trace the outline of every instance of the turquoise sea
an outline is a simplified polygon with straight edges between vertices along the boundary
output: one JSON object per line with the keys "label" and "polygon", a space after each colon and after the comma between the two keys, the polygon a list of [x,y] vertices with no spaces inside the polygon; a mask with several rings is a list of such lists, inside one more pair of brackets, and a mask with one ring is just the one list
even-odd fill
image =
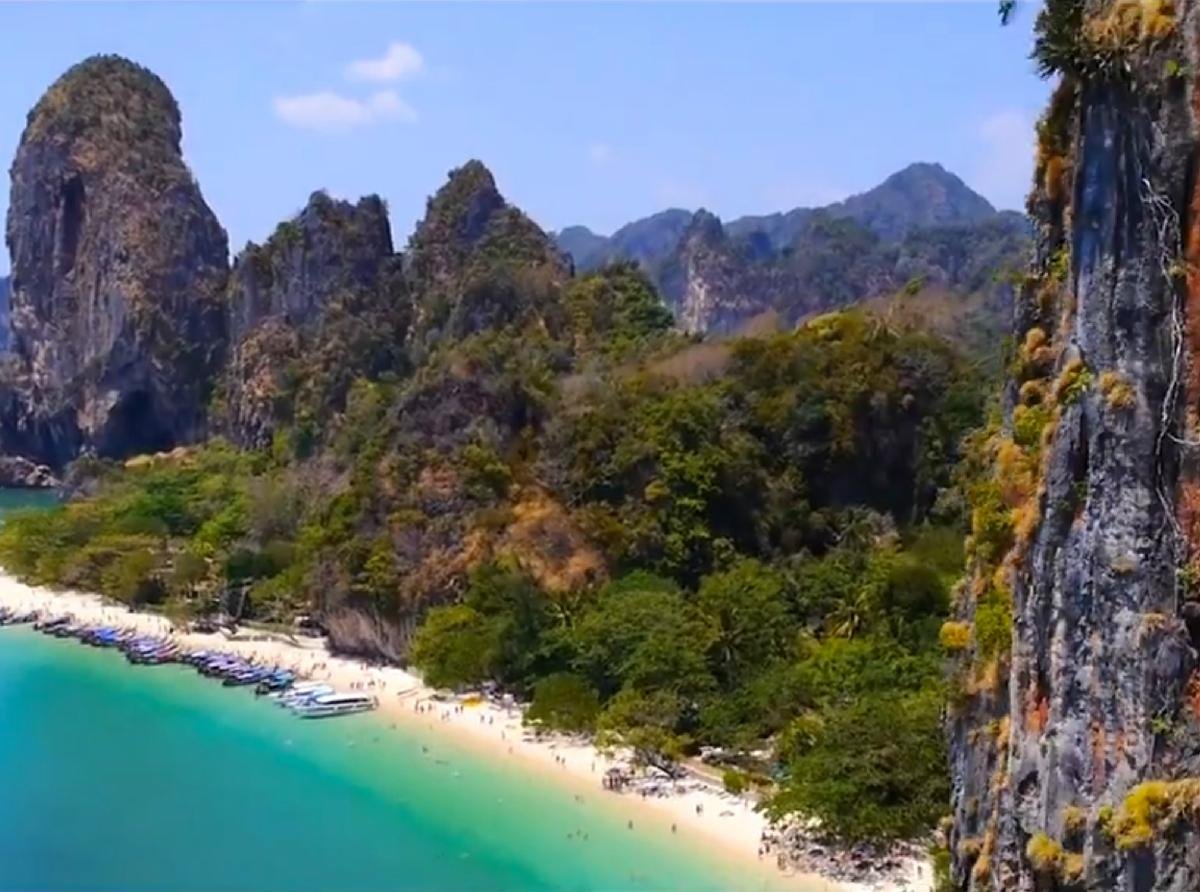
{"label": "turquoise sea", "polygon": [[[13,628],[0,629],[0,890],[331,890],[640,890],[763,889],[764,876],[716,856],[699,840],[649,825],[627,829],[628,812],[599,790],[577,802],[574,790],[516,765],[469,750],[415,724],[393,727],[374,714],[326,721],[300,721],[246,691],[223,688],[183,667],[131,668],[118,654]],[[3,506],[24,499],[0,493]]]}

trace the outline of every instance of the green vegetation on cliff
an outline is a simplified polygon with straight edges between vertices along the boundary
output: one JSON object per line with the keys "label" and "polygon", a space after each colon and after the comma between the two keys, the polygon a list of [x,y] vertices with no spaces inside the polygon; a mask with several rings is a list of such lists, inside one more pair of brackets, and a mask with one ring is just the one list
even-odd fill
{"label": "green vegetation on cliff", "polygon": [[[534,331],[488,332],[445,347],[409,380],[356,380],[337,422],[300,450],[297,428],[282,428],[270,449],[243,451],[221,442],[119,465],[91,462],[74,469],[85,488],[59,509],[15,516],[0,533],[0,559],[31,581],[91,589],[132,604],[152,603],[182,617],[220,611],[274,623],[311,611],[335,623],[351,609],[416,632],[395,657],[411,660],[437,685],[459,688],[491,680],[532,700],[531,721],[626,742],[656,762],[715,746],[764,782],[783,777],[772,810],[818,813],[831,831],[850,838],[910,836],[932,825],[946,802],[938,714],[941,698],[938,635],[962,548],[950,474],[959,439],[980,418],[979,390],[951,350],[926,334],[893,331],[864,314],[824,317],[793,334],[713,345],[677,343],[637,291],[641,278],[622,267],[570,284],[577,352]],[[438,422],[434,416],[467,418],[466,427]]]}

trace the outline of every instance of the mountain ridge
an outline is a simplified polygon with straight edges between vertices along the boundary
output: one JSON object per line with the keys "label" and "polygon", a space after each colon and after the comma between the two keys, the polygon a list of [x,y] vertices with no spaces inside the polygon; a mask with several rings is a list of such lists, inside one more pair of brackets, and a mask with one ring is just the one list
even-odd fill
{"label": "mountain ridge", "polygon": [[966,304],[962,318],[973,320],[968,333],[978,343],[999,342],[1010,321],[1011,293],[1003,274],[1022,265],[1032,231],[1025,216],[998,210],[940,165],[918,162],[891,175],[877,187],[822,208],[799,208],[773,215],[742,217],[725,224],[707,209],[690,212],[674,208],[626,225],[606,240],[578,226],[558,234],[559,248],[584,252],[573,256],[577,267],[586,271],[614,262],[636,262],[652,280],[683,330],[696,334],[732,332],[768,311],[789,326],[813,314],[904,290],[916,293],[931,285],[943,300],[947,291],[957,292]]}
{"label": "mountain ridge", "polygon": [[[726,230],[731,236],[745,236],[755,232],[767,234],[777,251],[787,246],[812,213],[823,210],[833,215],[853,218],[889,240],[896,240],[910,228],[980,221],[996,214],[1020,213],[997,208],[938,162],[911,162],[873,187],[828,205],[804,206],[770,213],[743,215],[723,223]],[[640,233],[646,242],[668,242],[681,236],[686,223],[682,216],[695,213],[686,209],[671,208],[625,223],[607,237],[584,225],[571,225],[553,233],[561,248],[570,253],[581,270],[593,268],[619,252],[619,259],[645,260],[657,257],[657,253],[642,251],[647,256],[638,256],[628,248],[629,233]],[[906,203],[914,213],[898,222],[894,218],[896,201]],[[941,196],[949,207],[930,206],[927,198]]]}

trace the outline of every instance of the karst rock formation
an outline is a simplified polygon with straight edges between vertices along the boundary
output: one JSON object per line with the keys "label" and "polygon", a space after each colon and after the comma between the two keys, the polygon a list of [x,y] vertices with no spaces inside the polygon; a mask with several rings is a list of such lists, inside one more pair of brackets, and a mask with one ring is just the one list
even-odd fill
{"label": "karst rock formation", "polygon": [[11,292],[12,352],[0,395],[0,446],[57,466],[85,450],[112,456],[162,448],[196,437],[202,429],[208,389],[224,352],[223,291],[227,274],[227,237],[182,160],[180,111],[166,86],[154,74],[122,58],[92,57],[69,70],[49,88],[30,113],[11,170],[11,199],[5,232],[12,262]]}
{"label": "karst rock formation", "polygon": [[985,444],[992,474],[976,486],[969,553],[972,568],[942,639],[956,655],[949,712],[953,789],[952,851],[956,886],[983,890],[1109,889],[1181,892],[1200,889],[1200,391],[1200,4],[1192,2],[1047,2],[1039,14],[1034,59],[1058,83],[1038,128],[1036,177],[1029,207],[1037,223],[1037,259],[1016,300],[1016,344],[1005,399],[1005,420]]}

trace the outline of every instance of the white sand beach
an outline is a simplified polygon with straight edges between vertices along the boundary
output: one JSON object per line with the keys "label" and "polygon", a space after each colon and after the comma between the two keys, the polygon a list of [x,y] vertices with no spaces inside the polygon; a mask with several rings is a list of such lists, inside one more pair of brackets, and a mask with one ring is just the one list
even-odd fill
{"label": "white sand beach", "polygon": [[331,656],[321,638],[285,638],[243,628],[237,635],[178,633],[164,617],[134,612],[90,594],[29,586],[0,571],[0,607],[73,615],[76,620],[137,629],[144,634],[170,635],[187,647],[235,653],[262,663],[287,667],[345,690],[360,689],[377,695],[383,717],[392,722],[413,722],[450,735],[498,759],[515,759],[592,795],[604,795],[628,810],[631,820],[677,826],[681,833],[699,835],[755,870],[768,871],[791,886],[808,892],[870,889],[921,892],[932,889],[932,868],[926,860],[906,859],[902,875],[885,884],[872,886],[829,880],[813,875],[785,875],[777,871],[774,854],[760,855],[761,839],[770,826],[748,797],[735,797],[711,782],[693,775],[676,785],[650,779],[644,783],[661,795],[640,795],[636,788],[620,794],[603,791],[601,783],[608,768],[628,765],[628,753],[602,753],[585,740],[558,735],[536,735],[522,723],[521,709],[478,698],[447,698],[422,684],[418,676],[397,667],[374,667],[358,661]]}

